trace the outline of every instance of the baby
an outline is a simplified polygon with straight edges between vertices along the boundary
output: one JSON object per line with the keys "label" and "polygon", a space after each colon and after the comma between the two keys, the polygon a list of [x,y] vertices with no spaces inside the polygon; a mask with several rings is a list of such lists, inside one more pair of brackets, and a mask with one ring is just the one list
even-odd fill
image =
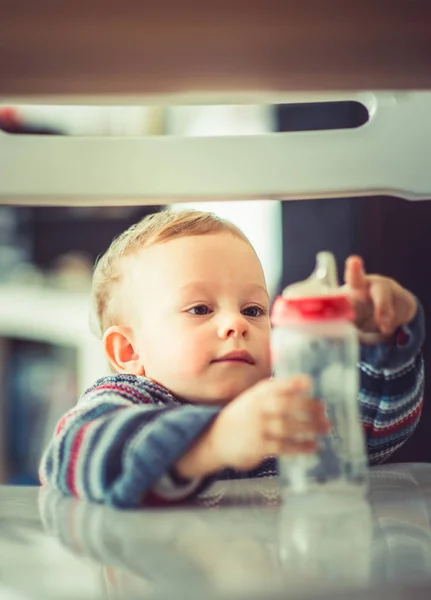
{"label": "baby", "polygon": [[[114,240],[95,268],[93,283],[94,302],[105,353],[116,374],[102,378],[83,394],[77,405],[61,419],[43,456],[40,471],[41,482],[68,494],[121,507],[133,507],[156,501],[178,501],[193,496],[216,478],[276,475],[277,455],[315,452],[317,438],[331,428],[320,403],[307,395],[311,383],[305,376],[271,379],[269,299],[262,267],[250,242],[236,226],[208,212],[166,210],[142,220]],[[423,368],[420,350],[424,336],[423,311],[415,297],[390,278],[365,274],[360,257],[350,257],[346,263],[344,291],[355,305],[362,344],[360,369],[361,385],[359,400],[370,462],[382,462],[410,436],[420,418],[423,388]]]}

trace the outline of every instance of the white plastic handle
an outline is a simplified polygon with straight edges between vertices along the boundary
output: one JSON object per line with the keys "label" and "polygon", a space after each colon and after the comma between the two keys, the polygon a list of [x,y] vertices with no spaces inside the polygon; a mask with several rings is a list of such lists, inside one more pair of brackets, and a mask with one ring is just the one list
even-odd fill
{"label": "white plastic handle", "polygon": [[[265,198],[289,199],[380,194],[389,194],[412,200],[431,198],[431,92],[358,94],[347,97],[363,103],[369,108],[370,118],[365,125],[356,129],[311,132],[273,133],[251,136],[217,137],[198,137],[82,138],[62,136],[37,136],[0,134],[0,202],[16,204],[161,204],[189,200]],[[283,102],[298,102],[297,95],[282,98]],[[303,102],[315,101],[317,97],[301,95]],[[344,95],[331,95],[331,100],[348,99]]]}

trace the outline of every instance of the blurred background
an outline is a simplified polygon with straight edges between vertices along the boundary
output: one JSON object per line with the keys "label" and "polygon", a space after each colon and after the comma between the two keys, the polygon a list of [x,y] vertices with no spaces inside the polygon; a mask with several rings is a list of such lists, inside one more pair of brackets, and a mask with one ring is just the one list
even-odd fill
{"label": "blurred background", "polygon": [[[0,482],[34,485],[38,483],[37,468],[41,453],[51,435],[56,421],[77,399],[87,386],[108,372],[99,341],[89,331],[89,294],[93,264],[99,254],[105,251],[114,237],[134,222],[164,207],[155,205],[140,207],[0,207]],[[272,298],[286,285],[308,276],[313,269],[317,251],[330,250],[336,254],[342,279],[344,260],[352,253],[363,255],[368,272],[378,272],[395,278],[420,298],[427,312],[431,307],[431,285],[428,275],[428,258],[431,254],[431,240],[426,223],[431,221],[431,202],[410,203],[396,198],[368,197],[285,202],[257,201],[206,203],[187,205],[212,211],[233,221],[249,236],[262,262]],[[346,128],[361,126],[368,118],[363,106],[355,102],[316,103],[311,109],[305,105],[156,107],[38,106],[0,107],[0,135],[89,135],[106,136],[183,135],[187,136],[252,135],[267,132]],[[431,412],[426,398],[422,421],[413,438],[391,459],[396,462],[408,461],[431,462],[431,447],[428,442],[427,425]],[[425,359],[431,369],[430,348],[426,343]]]}

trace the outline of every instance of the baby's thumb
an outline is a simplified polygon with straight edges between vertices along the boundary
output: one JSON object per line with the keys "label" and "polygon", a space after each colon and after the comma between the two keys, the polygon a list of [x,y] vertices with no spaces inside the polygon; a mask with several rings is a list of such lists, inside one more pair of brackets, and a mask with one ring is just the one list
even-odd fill
{"label": "baby's thumb", "polygon": [[366,287],[366,283],[365,272],[363,262],[361,258],[357,256],[350,256],[346,261],[345,269],[345,273],[344,277],[346,285],[352,289],[359,290]]}

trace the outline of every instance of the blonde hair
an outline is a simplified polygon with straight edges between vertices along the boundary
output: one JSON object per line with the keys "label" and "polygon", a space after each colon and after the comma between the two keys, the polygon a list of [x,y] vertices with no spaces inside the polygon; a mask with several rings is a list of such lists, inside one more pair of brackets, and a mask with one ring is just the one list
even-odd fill
{"label": "blonde hair", "polygon": [[107,328],[115,324],[115,312],[112,308],[112,300],[115,292],[123,280],[124,272],[121,268],[123,259],[137,253],[141,249],[181,237],[206,235],[227,232],[243,240],[251,246],[250,242],[241,230],[232,223],[217,216],[213,213],[188,209],[184,210],[166,209],[160,212],[149,215],[130,227],[114,239],[107,251],[97,261],[94,269],[92,287],[93,312],[91,316],[91,328],[98,337],[102,337]]}

